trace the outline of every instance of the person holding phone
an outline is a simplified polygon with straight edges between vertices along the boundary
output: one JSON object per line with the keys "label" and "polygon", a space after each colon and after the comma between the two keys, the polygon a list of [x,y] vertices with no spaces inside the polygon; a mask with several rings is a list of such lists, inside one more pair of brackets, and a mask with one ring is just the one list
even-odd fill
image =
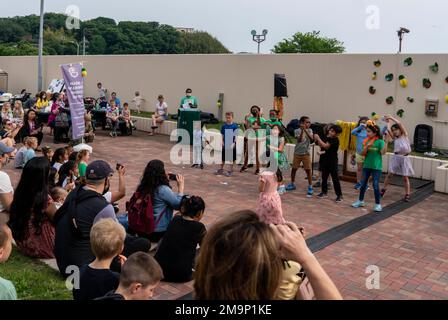
{"label": "person holding phone", "polygon": [[36,112],[34,110],[30,109],[26,114],[24,118],[23,124],[24,124],[20,132],[22,132],[18,135],[23,139],[26,137],[36,137],[38,140],[38,144],[40,147],[43,137],[43,124],[38,123],[37,118]]}

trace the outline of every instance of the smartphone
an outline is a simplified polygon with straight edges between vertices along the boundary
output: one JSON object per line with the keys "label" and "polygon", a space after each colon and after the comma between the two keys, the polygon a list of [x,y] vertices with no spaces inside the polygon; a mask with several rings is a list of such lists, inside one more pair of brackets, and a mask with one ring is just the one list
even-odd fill
{"label": "smartphone", "polygon": [[169,180],[176,181],[177,181],[177,175],[172,173],[170,173],[168,174]]}
{"label": "smartphone", "polygon": [[117,163],[116,168],[117,171],[121,169],[119,168],[122,168],[124,166],[119,163]]}

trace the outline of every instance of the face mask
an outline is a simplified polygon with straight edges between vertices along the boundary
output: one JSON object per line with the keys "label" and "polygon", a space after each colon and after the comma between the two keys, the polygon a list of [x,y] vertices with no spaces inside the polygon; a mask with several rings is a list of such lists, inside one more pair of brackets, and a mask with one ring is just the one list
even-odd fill
{"label": "face mask", "polygon": [[257,114],[257,111],[255,110],[254,110],[250,113],[254,116],[258,115]]}
{"label": "face mask", "polygon": [[187,97],[191,97],[191,93],[187,93],[186,95]]}

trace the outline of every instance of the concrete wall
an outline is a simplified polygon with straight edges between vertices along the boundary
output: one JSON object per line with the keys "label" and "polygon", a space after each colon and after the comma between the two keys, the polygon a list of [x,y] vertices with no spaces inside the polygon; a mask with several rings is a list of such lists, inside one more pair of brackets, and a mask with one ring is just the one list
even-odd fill
{"label": "concrete wall", "polygon": [[[170,112],[174,113],[185,88],[190,87],[198,98],[202,110],[217,114],[216,101],[220,92],[225,94],[224,111],[234,111],[239,122],[252,104],[264,106],[266,111],[273,105],[273,73],[286,73],[289,95],[285,102],[285,122],[302,115],[309,115],[313,121],[326,122],[338,120],[355,121],[358,115],[369,115],[373,112],[380,114],[393,114],[401,108],[405,110],[403,121],[413,135],[415,125],[425,123],[434,126],[435,146],[448,148],[448,106],[445,101],[445,96],[448,92],[448,84],[444,81],[448,74],[448,55],[419,54],[389,55],[354,54],[330,55],[149,55],[115,56],[83,56],[88,73],[85,84],[86,96],[96,96],[96,84],[99,80],[111,91],[117,91],[122,101],[131,101],[135,90],[139,90],[147,100],[147,109],[152,109],[156,96],[160,93],[165,95]],[[36,91],[37,57],[0,57],[0,68],[9,73],[9,91],[16,92],[23,88]],[[59,64],[79,61],[81,57],[71,56],[45,56],[44,61],[44,84],[48,84],[51,79],[61,77]],[[439,99],[439,116],[434,120],[423,113],[426,98]],[[396,80],[400,74],[406,75],[410,85],[403,89],[395,82],[386,82],[383,77],[388,73],[394,73]],[[433,84],[429,90],[422,88],[422,78],[430,77]],[[440,67],[439,74],[433,74],[427,67],[437,61]],[[415,62],[409,67],[403,67],[403,60],[410,55]],[[386,97],[396,95],[395,103],[390,106],[385,103]],[[373,84],[377,90],[376,95],[369,95],[368,88]],[[381,59],[382,65],[379,69],[373,66],[373,60]],[[372,82],[371,73],[378,71],[378,79]],[[415,99],[414,103],[406,102],[408,95]]]}

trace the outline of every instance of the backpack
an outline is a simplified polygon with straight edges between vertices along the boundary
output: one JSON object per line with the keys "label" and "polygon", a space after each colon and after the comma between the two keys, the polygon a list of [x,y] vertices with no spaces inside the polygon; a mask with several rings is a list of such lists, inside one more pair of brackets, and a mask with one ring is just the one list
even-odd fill
{"label": "backpack", "polygon": [[298,119],[292,119],[288,124],[286,128],[286,131],[292,136],[294,136],[294,131],[299,128],[300,124]]}
{"label": "backpack", "polygon": [[64,112],[59,112],[57,116],[55,118],[55,127],[61,128],[65,128],[69,127],[69,123],[67,114]]}
{"label": "backpack", "polygon": [[130,200],[126,203],[126,207],[128,215],[129,228],[132,232],[137,234],[141,236],[148,236],[155,231],[156,228],[162,217],[164,216],[166,209],[160,214],[157,220],[154,219],[154,213],[152,201],[150,194],[142,194],[139,192],[135,192],[132,196]]}

